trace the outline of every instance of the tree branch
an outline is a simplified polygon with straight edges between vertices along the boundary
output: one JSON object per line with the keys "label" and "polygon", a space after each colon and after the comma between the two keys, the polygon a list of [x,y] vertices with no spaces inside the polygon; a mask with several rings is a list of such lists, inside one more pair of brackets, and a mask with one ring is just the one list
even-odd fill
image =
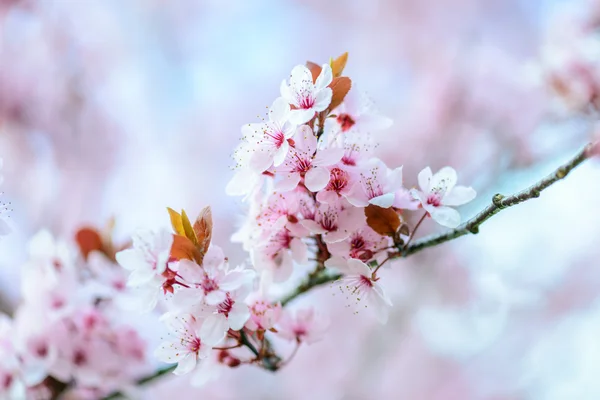
{"label": "tree branch", "polygon": [[460,226],[446,233],[430,235],[415,241],[403,252],[402,257],[406,257],[429,247],[432,247],[468,234],[477,234],[481,225],[493,216],[497,214],[502,210],[540,196],[541,192],[557,182],[563,179],[575,168],[588,158],[588,152],[592,145],[588,144],[570,160],[558,168],[552,173],[530,187],[515,194],[506,197],[501,194],[494,195],[492,199],[492,203],[471,219],[467,221]]}
{"label": "tree branch", "polygon": [[[588,144],[570,160],[558,168],[552,173],[529,188],[507,197],[497,194],[493,196],[492,203],[475,216],[458,227],[446,233],[431,235],[417,240],[404,249],[400,249],[400,255],[394,258],[407,257],[427,248],[435,246],[471,233],[475,234],[479,232],[479,228],[484,222],[504,209],[540,196],[541,192],[553,184],[563,179],[575,168],[589,157],[592,144]],[[339,279],[341,275],[325,270],[319,270],[318,266],[296,289],[281,300],[283,306],[314,287]]]}

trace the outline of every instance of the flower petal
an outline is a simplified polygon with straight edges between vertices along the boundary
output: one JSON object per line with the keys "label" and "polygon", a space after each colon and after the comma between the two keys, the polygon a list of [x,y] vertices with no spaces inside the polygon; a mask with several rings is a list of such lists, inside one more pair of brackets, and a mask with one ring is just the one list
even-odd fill
{"label": "flower petal", "polygon": [[205,319],[199,332],[202,343],[204,345],[214,346],[223,340],[229,328],[227,318],[222,314],[218,314],[209,316]]}
{"label": "flower petal", "polygon": [[435,174],[434,175],[431,180],[431,188],[443,188],[447,192],[451,191],[454,186],[456,185],[457,181],[457,173],[453,168],[449,167],[444,167]]}
{"label": "flower petal", "polygon": [[427,167],[421,171],[418,175],[418,181],[420,188],[422,192],[429,192],[430,188],[430,184],[432,176],[432,172],[430,167]]}
{"label": "flower petal", "polygon": [[393,193],[389,193],[376,197],[369,200],[369,203],[384,208],[388,208],[392,206],[394,202],[395,198],[395,194]]}
{"label": "flower petal", "polygon": [[448,206],[459,206],[467,203],[473,200],[476,196],[476,192],[473,188],[469,187],[461,186],[455,186],[450,192],[446,194],[442,200],[442,204]]}
{"label": "flower petal", "polygon": [[315,83],[315,89],[320,90],[326,88],[332,81],[333,77],[332,70],[329,64],[324,64],[323,63],[321,72],[317,79]]}
{"label": "flower petal", "polygon": [[313,192],[317,192],[322,189],[328,184],[330,177],[330,173],[328,169],[324,167],[315,167],[305,173],[305,184],[306,188]]}
{"label": "flower petal", "polygon": [[460,214],[455,209],[448,207],[442,206],[440,207],[436,207],[429,211],[433,219],[438,223],[443,226],[450,228],[455,228],[459,225],[461,221]]}

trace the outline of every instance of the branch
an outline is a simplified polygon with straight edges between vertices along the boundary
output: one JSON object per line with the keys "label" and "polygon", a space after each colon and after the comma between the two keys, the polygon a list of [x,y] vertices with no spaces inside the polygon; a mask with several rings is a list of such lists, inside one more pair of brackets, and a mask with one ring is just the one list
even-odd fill
{"label": "branch", "polygon": [[[429,247],[433,247],[446,242],[468,234],[475,234],[479,232],[479,228],[484,222],[504,209],[521,203],[531,199],[539,197],[541,192],[553,184],[565,178],[572,170],[578,166],[590,156],[593,144],[588,144],[569,161],[558,168],[552,173],[532,186],[511,196],[506,197],[500,194],[493,196],[492,203],[474,217],[458,227],[446,233],[436,234],[419,239],[400,251],[399,255],[392,258],[407,257]],[[339,279],[342,276],[323,269],[316,268],[296,289],[281,300],[283,306],[314,287]]]}
{"label": "branch", "polygon": [[500,194],[493,195],[492,203],[474,217],[464,223],[460,226],[446,233],[430,235],[415,241],[403,252],[402,257],[406,257],[429,247],[432,247],[468,234],[477,234],[481,225],[493,216],[497,214],[502,210],[540,196],[541,192],[557,182],[563,179],[575,168],[589,157],[588,153],[592,145],[588,144],[570,160],[558,168],[552,173],[543,179],[526,189],[515,194],[506,197]]}

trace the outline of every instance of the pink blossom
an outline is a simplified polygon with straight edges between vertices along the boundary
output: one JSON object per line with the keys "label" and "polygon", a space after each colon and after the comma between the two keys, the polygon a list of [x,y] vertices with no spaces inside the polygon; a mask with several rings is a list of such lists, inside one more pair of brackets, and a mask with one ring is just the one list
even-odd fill
{"label": "pink blossom", "polygon": [[350,236],[351,232],[361,228],[366,223],[365,218],[364,211],[358,208],[352,207],[345,209],[338,207],[324,205],[318,207],[315,214],[314,219],[305,219],[299,222],[313,234],[321,234],[325,243],[334,243],[344,240]]}
{"label": "pink blossom", "polygon": [[317,149],[317,139],[310,127],[303,125],[296,130],[294,137],[294,146],[290,148],[283,164],[279,167],[272,170],[277,176],[281,176],[281,180],[276,185],[276,189],[283,192],[294,190],[303,178],[304,184],[310,191],[316,192],[324,188],[327,184],[329,180],[330,174],[329,170],[325,167],[337,163],[343,155],[343,149],[337,148]]}
{"label": "pink blossom", "polygon": [[272,273],[273,277],[276,282],[282,282],[288,279],[292,274],[294,261],[300,264],[305,264],[308,260],[308,252],[306,244],[298,237],[285,227],[279,231],[275,232],[267,239],[250,251],[252,261],[255,268],[259,271],[268,271]]}
{"label": "pink blossom", "polygon": [[304,342],[311,344],[321,340],[324,337],[329,325],[329,320],[321,315],[317,314],[313,308],[297,310],[294,314],[290,311],[286,310],[282,313],[278,323],[278,334],[282,337],[291,341]]}
{"label": "pink blossom", "polygon": [[208,250],[201,266],[190,260],[181,260],[178,264],[178,275],[182,280],[185,286],[176,294],[181,298],[194,303],[202,300],[208,304],[216,306],[226,301],[227,293],[237,289],[252,282],[255,276],[255,272],[241,267],[230,269],[221,249],[215,245],[211,245]]}
{"label": "pink blossom", "polygon": [[170,331],[168,340],[162,343],[159,348],[155,351],[155,356],[160,360],[167,363],[177,363],[177,367],[173,373],[177,375],[183,375],[192,372],[200,362],[208,357],[212,347],[201,339],[200,332],[202,321],[189,314],[183,314],[179,315],[171,314],[165,314],[161,319],[165,322]]}
{"label": "pink blossom", "polygon": [[341,201],[351,194],[355,183],[357,182],[358,178],[354,168],[350,168],[342,163],[329,167],[330,175],[329,181],[325,187],[317,193],[316,199],[322,203],[335,205],[339,205]]}
{"label": "pink blossom", "polygon": [[133,236],[133,248],[121,251],[116,254],[117,262],[124,268],[131,271],[128,281],[128,285],[135,286],[142,285],[152,280],[152,278],[163,273],[167,267],[167,264],[169,260],[171,247],[173,242],[173,235],[168,231],[164,229],[157,232],[145,231],[141,231]]}
{"label": "pink blossom", "polygon": [[253,153],[250,157],[250,167],[257,172],[262,172],[268,169],[271,165],[278,166],[283,162],[289,149],[289,140],[294,134],[296,127],[288,121],[290,114],[290,107],[286,100],[282,98],[277,98],[274,102],[269,111],[268,116],[268,121],[261,123],[244,125],[242,128],[243,139],[247,141]]}
{"label": "pink blossom", "polygon": [[340,279],[341,289],[356,298],[358,307],[364,305],[365,308],[369,308],[375,315],[379,322],[386,323],[388,318],[388,308],[392,306],[392,302],[385,293],[382,286],[373,278],[371,270],[367,264],[357,259],[352,258],[347,260],[340,257],[332,257],[325,262],[326,267],[331,268],[335,268],[344,275]]}
{"label": "pink blossom", "polygon": [[289,83],[284,80],[280,86],[281,95],[286,101],[294,107],[290,114],[290,121],[298,125],[304,124],[312,119],[315,115],[315,113],[324,111],[330,104],[332,96],[332,90],[328,86],[332,81],[333,77],[331,67],[327,64],[323,64],[321,72],[315,83],[309,69],[302,65],[295,66],[291,73]]}
{"label": "pink blossom", "polygon": [[460,223],[460,214],[450,206],[459,206],[467,203],[474,199],[476,195],[475,190],[470,187],[456,186],[457,180],[457,175],[455,170],[450,167],[445,167],[433,175],[431,169],[428,167],[419,172],[418,179],[420,190],[412,189],[411,193],[415,199],[419,200],[423,208],[430,214],[433,219],[441,225],[451,228],[457,227]]}
{"label": "pink blossom", "polygon": [[365,225],[364,227],[353,232],[349,237],[342,241],[334,243],[328,243],[327,247],[329,251],[333,256],[337,256],[345,258],[355,258],[366,262],[372,259],[380,251],[390,245],[391,237],[379,235],[369,227]]}
{"label": "pink blossom", "polygon": [[389,128],[392,124],[392,120],[386,117],[380,115],[375,112],[373,102],[364,93],[358,92],[354,87],[344,99],[343,103],[335,109],[336,121],[341,132],[346,133],[352,131],[356,131],[365,134],[369,132],[381,130]]}
{"label": "pink blossom", "polygon": [[357,184],[354,185],[352,193],[347,197],[349,202],[357,207],[365,207],[370,204],[374,204],[383,208],[388,208],[392,206],[399,208],[412,209],[416,208],[416,203],[411,200],[407,200],[402,182],[402,167],[391,170],[380,160],[376,158],[372,158],[360,168],[360,176]]}

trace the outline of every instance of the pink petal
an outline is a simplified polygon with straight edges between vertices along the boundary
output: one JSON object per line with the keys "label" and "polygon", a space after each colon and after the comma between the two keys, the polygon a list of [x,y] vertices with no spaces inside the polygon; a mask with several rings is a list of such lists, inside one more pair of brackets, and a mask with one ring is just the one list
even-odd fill
{"label": "pink petal", "polygon": [[317,192],[322,189],[329,183],[330,173],[328,169],[323,167],[315,167],[308,171],[305,175],[305,185],[309,190],[313,192]]}
{"label": "pink petal", "polygon": [[330,148],[326,149],[318,150],[313,162],[314,166],[329,166],[335,164],[341,160],[344,154],[345,150],[342,148]]}
{"label": "pink petal", "polygon": [[429,192],[430,188],[430,183],[432,176],[432,172],[430,168],[431,167],[427,167],[421,171],[418,175],[418,181],[421,191],[425,192]]}

